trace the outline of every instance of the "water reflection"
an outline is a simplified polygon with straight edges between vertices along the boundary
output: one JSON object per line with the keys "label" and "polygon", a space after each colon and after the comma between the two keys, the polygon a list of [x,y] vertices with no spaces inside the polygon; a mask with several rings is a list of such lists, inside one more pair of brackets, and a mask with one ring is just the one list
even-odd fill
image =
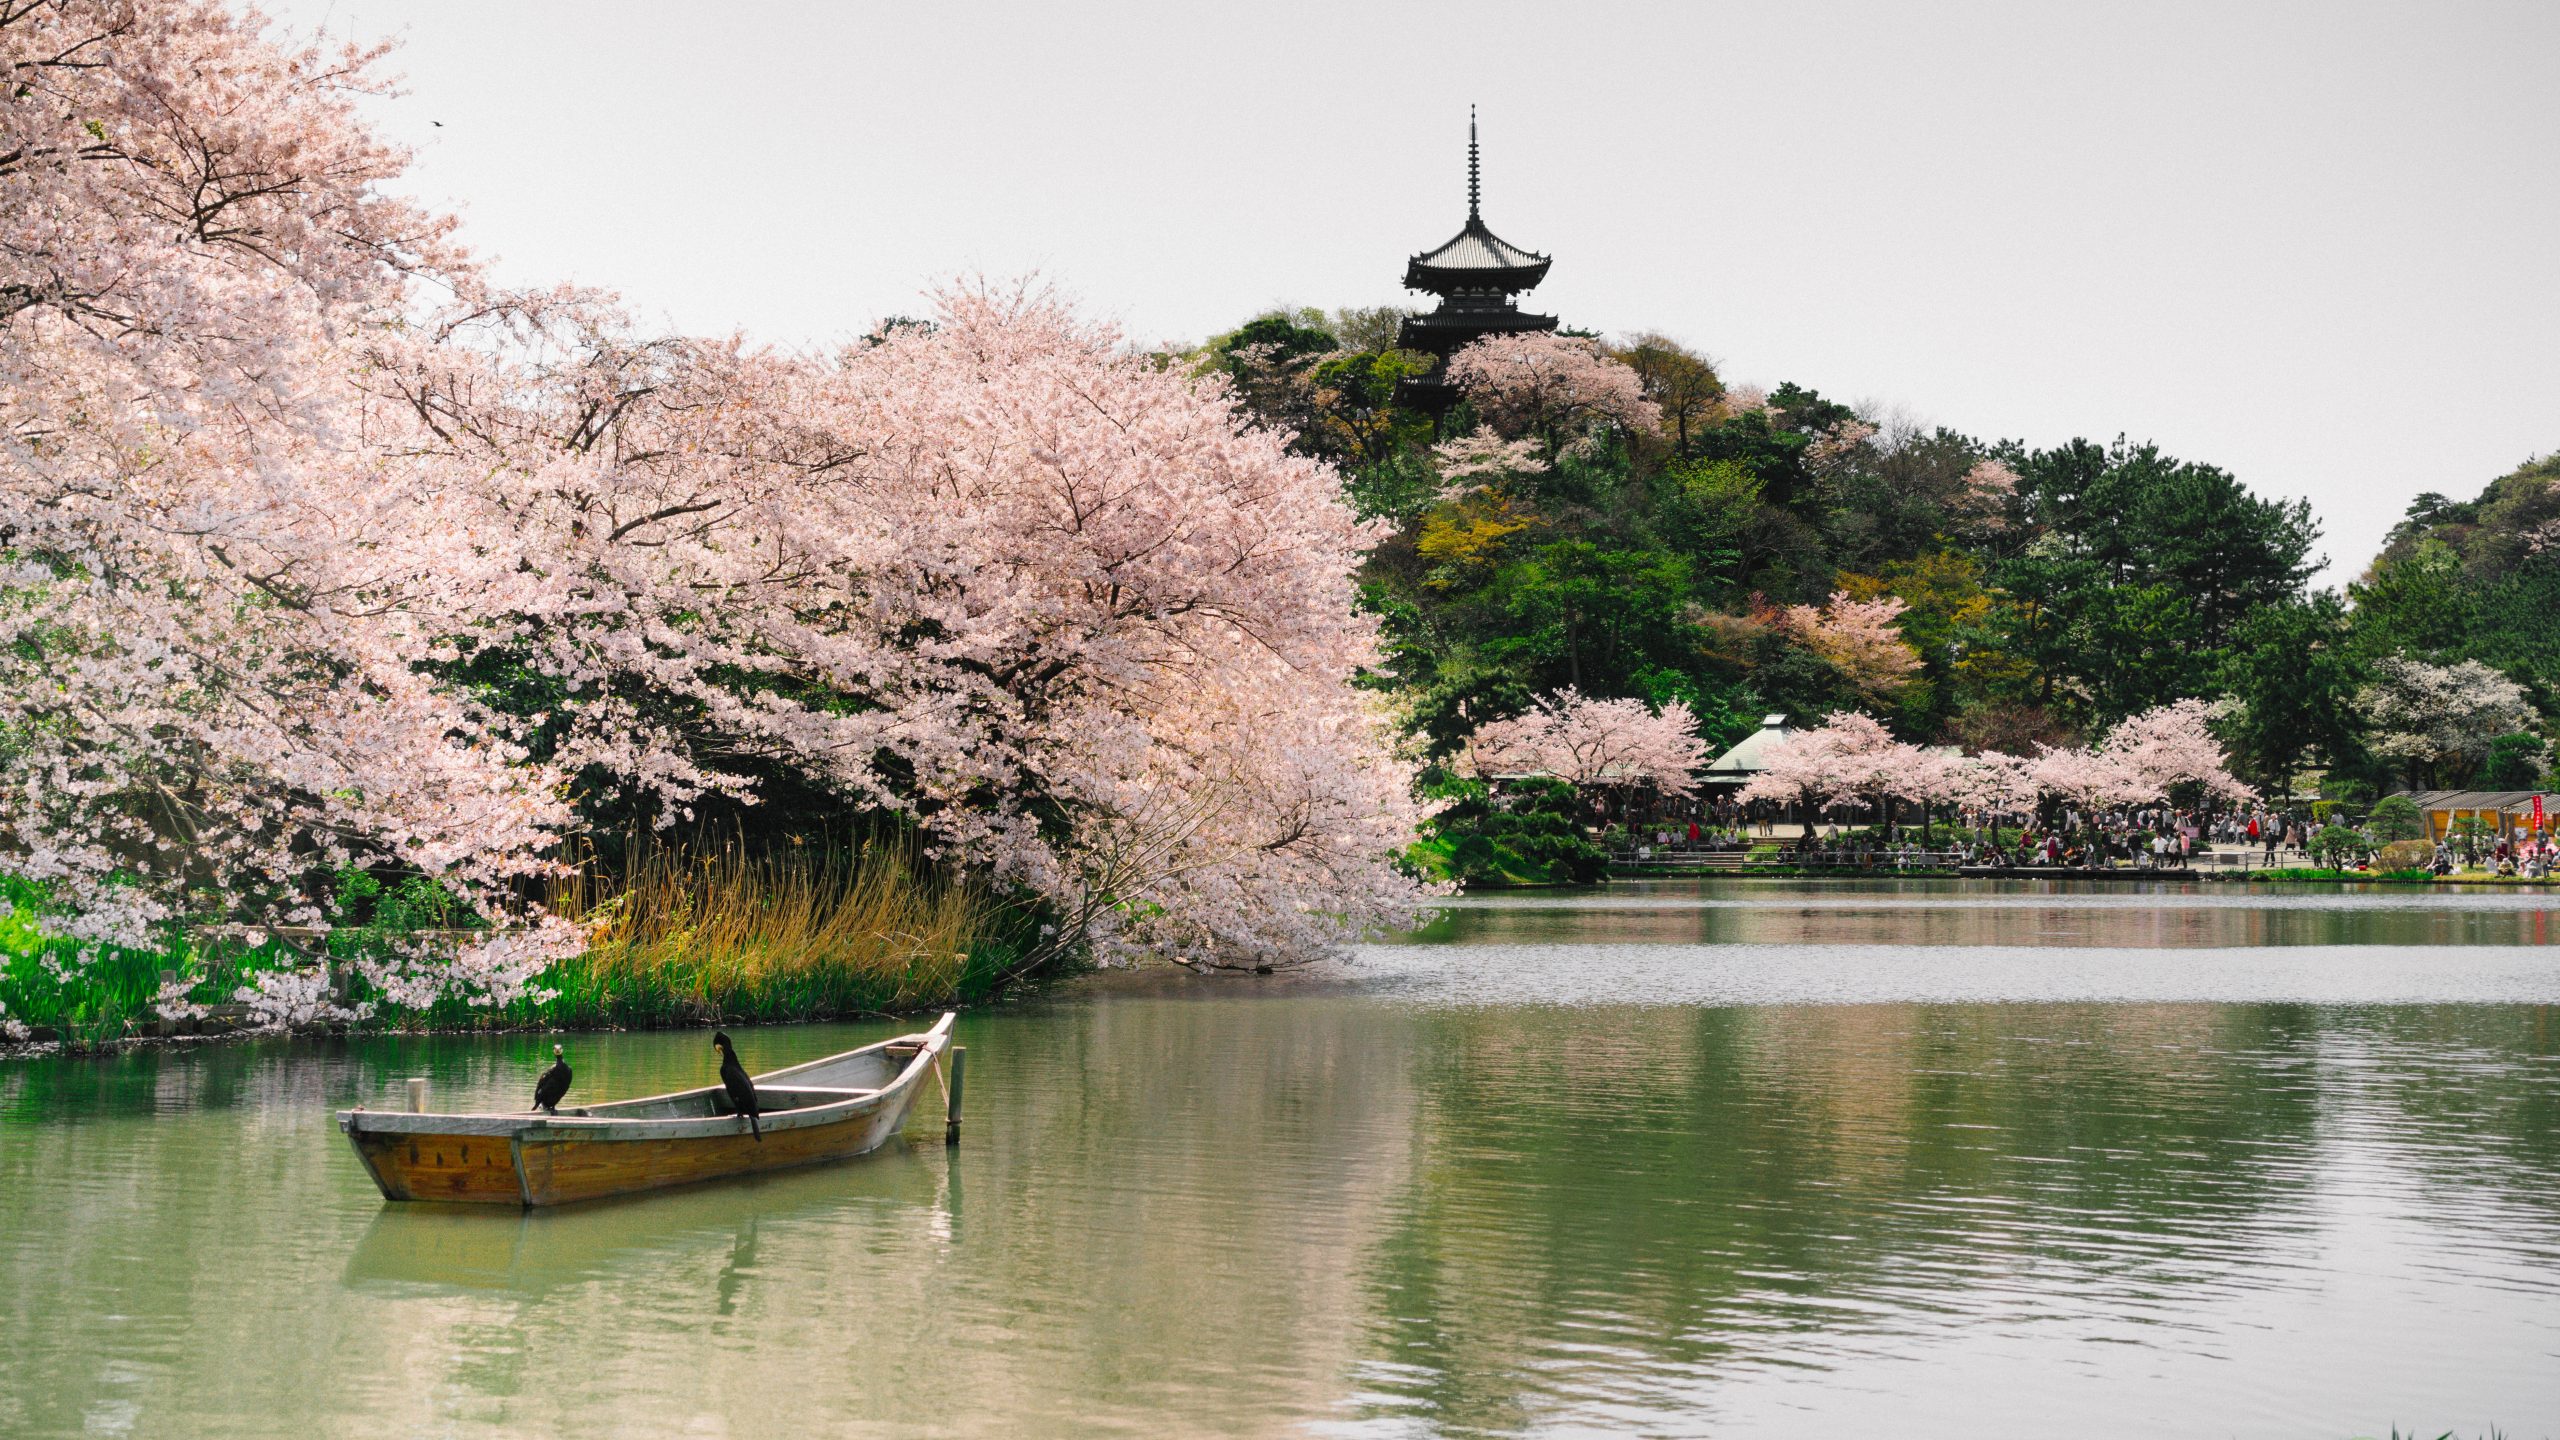
{"label": "water reflection", "polygon": [[729,1313],[753,1265],[759,1230],[820,1223],[850,1204],[931,1209],[950,1205],[942,1169],[913,1153],[913,1142],[904,1140],[860,1167],[776,1172],[727,1183],[550,1210],[521,1212],[470,1205],[382,1205],[349,1254],[341,1279],[348,1287],[379,1286],[387,1295],[437,1289],[502,1291],[531,1299],[629,1270],[666,1264],[678,1257],[726,1252],[717,1287],[720,1313]]}
{"label": "water reflection", "polygon": [[[1356,977],[1285,988],[1106,982],[963,1020],[973,1058],[968,1143],[947,1153],[933,1131],[862,1162],[529,1216],[382,1205],[326,1120],[328,1108],[428,1073],[445,1097],[508,1104],[547,1060],[547,1039],[401,1040],[0,1069],[0,1434],[945,1434],[2082,1433],[2353,1434],[2415,1419],[2536,1434],[2560,1396],[2560,1042],[2546,1004],[1878,1003],[1731,1005],[1626,1004],[1599,982],[1493,1005],[1481,978],[1431,978],[1462,946],[1375,955]],[[599,1094],[669,1088],[704,1066],[697,1035],[573,1038]],[[903,1026],[749,1031],[752,1063],[786,1064]],[[2536,951],[2395,951],[2368,945],[2324,949],[2463,985],[2461,963]],[[1639,947],[1591,946],[1584,966],[1606,972]],[[2185,952],[2228,971],[2267,954]],[[1523,950],[1490,969],[1545,974]]]}
{"label": "water reflection", "polygon": [[1468,947],[1561,944],[1708,944],[2232,948],[2369,945],[2402,947],[2544,945],[2560,939],[2560,906],[2543,890],[2490,891],[2453,897],[2413,887],[2337,886],[2315,891],[2205,882],[1987,882],[1960,888],[1936,881],[1881,881],[1815,885],[1783,881],[1716,880],[1619,883],[1602,892],[1532,892],[1455,900],[1416,939]]}

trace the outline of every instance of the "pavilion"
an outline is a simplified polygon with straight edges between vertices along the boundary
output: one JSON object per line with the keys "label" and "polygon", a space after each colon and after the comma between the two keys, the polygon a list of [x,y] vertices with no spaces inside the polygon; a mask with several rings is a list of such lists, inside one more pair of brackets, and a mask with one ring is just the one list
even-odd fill
{"label": "pavilion", "polygon": [[1798,733],[1788,725],[1789,716],[1783,713],[1765,715],[1760,728],[1730,748],[1707,766],[1700,776],[1703,786],[1709,789],[1740,789],[1766,769],[1770,752]]}
{"label": "pavilion", "polygon": [[[2430,840],[2445,840],[2453,834],[2455,825],[2465,817],[2478,820],[2486,834],[2497,836],[2511,835],[2532,828],[2532,806],[2537,795],[2551,792],[2517,791],[2434,790],[2402,793],[2413,801],[2425,819]],[[2547,808],[2555,803],[2546,799]]]}

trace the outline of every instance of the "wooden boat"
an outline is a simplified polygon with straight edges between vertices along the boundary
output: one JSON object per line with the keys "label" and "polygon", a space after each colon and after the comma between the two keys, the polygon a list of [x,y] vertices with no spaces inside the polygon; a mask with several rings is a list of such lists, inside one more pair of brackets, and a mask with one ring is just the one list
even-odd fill
{"label": "wooden boat", "polygon": [[957,1141],[961,1058],[949,1044],[954,1016],[946,1013],[928,1030],[753,1077],[760,1104],[760,1142],[718,1084],[673,1094],[543,1113],[441,1114],[356,1109],[338,1112],[337,1121],[386,1198],[528,1206],[551,1205],[843,1159],[876,1150],[900,1130],[929,1073],[937,1076],[949,1053],[947,1138]]}

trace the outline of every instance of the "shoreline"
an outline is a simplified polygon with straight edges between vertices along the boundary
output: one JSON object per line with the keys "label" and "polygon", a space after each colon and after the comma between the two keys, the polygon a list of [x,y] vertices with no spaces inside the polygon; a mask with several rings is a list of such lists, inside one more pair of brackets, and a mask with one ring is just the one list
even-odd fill
{"label": "shoreline", "polygon": [[[2496,887],[2544,889],[2560,887],[2560,877],[2542,879],[2458,874],[2413,878],[2373,872],[2312,872],[2313,867],[2243,870],[2202,867],[2183,869],[2090,869],[2059,867],[1943,867],[1747,865],[1735,866],[1653,864],[1646,866],[1612,866],[1607,880],[1698,879],[1766,879],[1868,881],[1881,879],[2077,881],[2111,883],[2164,881],[2280,885],[2383,885],[2406,888],[2441,886]],[[1599,889],[1602,885],[1582,886],[1565,883],[1479,887],[1486,890]]]}
{"label": "shoreline", "polygon": [[533,1034],[580,1035],[766,1028],[892,1020],[1004,1004],[1013,996],[1001,992],[965,1002],[953,999],[903,1010],[822,1014],[771,1019],[721,1019],[708,1016],[697,1022],[576,1025],[510,1024],[372,1027],[340,1021],[280,1029],[235,1027],[213,1032],[127,1035],[92,1045],[59,1038],[0,1042],[0,1062],[47,1059],[103,1059],[141,1051],[186,1049],[271,1041],[359,1040],[390,1037],[488,1036]]}
{"label": "shoreline", "polygon": [[[1459,893],[1465,896],[1525,893],[1603,893],[1616,881],[1665,880],[1831,882],[2021,880],[2093,884],[2164,883],[2256,884],[2271,887],[2382,887],[2405,892],[2444,887],[2473,891],[2560,890],[2560,877],[2539,880],[2489,875],[2457,875],[2404,878],[2349,872],[2321,875],[2219,870],[2090,870],[2043,867],[1900,869],[1888,867],[1756,866],[1660,866],[1614,868],[1605,880],[1585,884],[1566,882],[1477,886]],[[1035,978],[1025,977],[965,1003],[956,997],[904,1008],[749,1019],[708,1016],[690,1020],[576,1025],[517,1023],[412,1026],[330,1022],[283,1030],[231,1026],[212,1032],[126,1035],[95,1043],[56,1037],[0,1042],[0,1063],[52,1059],[102,1059],[142,1051],[281,1040],[359,1039],[372,1037],[537,1034],[575,1035],[843,1023],[901,1019],[955,1009],[1006,1003],[1087,971],[1078,967]]]}

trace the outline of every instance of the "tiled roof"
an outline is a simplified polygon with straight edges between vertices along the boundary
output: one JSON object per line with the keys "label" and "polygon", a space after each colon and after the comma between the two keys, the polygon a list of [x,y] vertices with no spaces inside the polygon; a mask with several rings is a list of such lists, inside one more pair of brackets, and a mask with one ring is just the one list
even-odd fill
{"label": "tiled roof", "polygon": [[1549,257],[1526,251],[1496,237],[1478,220],[1472,219],[1459,234],[1435,249],[1413,257],[1412,263],[1417,266],[1448,270],[1507,270],[1532,268],[1547,264]]}

